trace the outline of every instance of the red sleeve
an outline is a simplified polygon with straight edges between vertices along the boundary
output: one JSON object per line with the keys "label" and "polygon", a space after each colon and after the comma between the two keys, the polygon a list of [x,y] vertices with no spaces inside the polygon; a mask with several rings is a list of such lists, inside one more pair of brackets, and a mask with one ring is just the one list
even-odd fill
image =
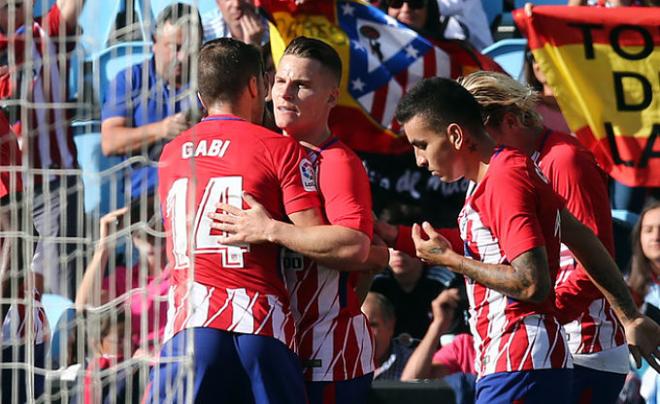
{"label": "red sleeve", "polygon": [[67,22],[63,20],[61,12],[56,2],[50,9],[47,15],[42,18],[40,25],[43,27],[50,37],[55,37],[62,34],[67,38],[64,44],[67,52],[71,52],[75,49],[76,43],[75,37],[76,26],[75,24],[67,25]]}
{"label": "red sleeve", "polygon": [[304,150],[292,139],[283,136],[267,144],[265,149],[270,151],[272,159],[274,165],[273,169],[276,174],[281,186],[285,211],[287,215],[297,212],[320,206],[320,201],[318,195],[314,172],[312,164],[305,156]]}
{"label": "red sleeve", "polygon": [[324,213],[329,223],[353,229],[361,232],[372,238],[374,221],[372,211],[372,204],[370,186],[366,172],[360,160],[348,150],[341,147],[334,147],[323,152],[320,159],[319,176],[319,188],[323,202]]}
{"label": "red sleeve", "polygon": [[[21,166],[21,154],[16,137],[10,128],[9,123],[4,113],[0,112],[0,167],[11,166]],[[22,192],[22,178],[20,172],[15,172],[5,171],[0,168],[0,198],[1,198],[13,192]]]}
{"label": "red sleeve", "polygon": [[[491,228],[498,239],[500,247],[510,263],[521,254],[539,246],[546,246],[540,222],[537,216],[541,188],[537,189],[534,184],[539,185],[541,176],[540,169],[537,170],[531,161],[520,156],[509,157],[501,156],[502,161],[496,162],[497,168],[491,161],[491,169],[497,169],[489,175],[490,179],[485,185],[483,192],[490,194],[484,197],[484,207],[487,211],[480,215],[490,223],[483,223]],[[546,184],[546,189],[552,192],[550,185]]]}
{"label": "red sleeve", "polygon": [[[415,247],[412,238],[412,227],[408,226],[398,226],[398,233],[394,248],[397,250],[404,252],[414,257],[416,256]],[[457,253],[463,255],[464,253],[464,242],[460,236],[459,228],[439,228],[435,230],[448,240],[451,244],[453,250]]]}

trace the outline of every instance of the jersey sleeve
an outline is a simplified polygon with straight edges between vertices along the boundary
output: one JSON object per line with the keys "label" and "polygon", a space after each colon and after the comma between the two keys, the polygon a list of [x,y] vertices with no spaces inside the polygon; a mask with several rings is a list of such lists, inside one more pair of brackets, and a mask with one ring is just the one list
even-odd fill
{"label": "jersey sleeve", "polygon": [[295,141],[285,137],[266,143],[266,148],[271,154],[272,160],[274,165],[273,169],[276,174],[281,186],[284,208],[287,215],[320,206],[320,202],[317,190],[316,180],[313,167],[311,161],[307,158],[303,149]]}
{"label": "jersey sleeve", "polygon": [[346,227],[363,233],[371,238],[373,234],[373,227],[374,221],[372,211],[372,204],[370,186],[366,172],[359,159],[351,155],[346,151],[339,148],[329,150],[322,155],[319,172],[319,189],[324,202],[324,210],[326,217],[331,224]]}
{"label": "jersey sleeve", "polygon": [[[526,161],[521,158],[509,158],[507,162],[500,162],[497,172],[492,174],[484,192],[491,194],[484,196],[486,211],[481,216],[490,221],[487,225],[491,227],[499,242],[500,247],[510,263],[524,252],[546,245],[538,216],[540,191],[550,191],[551,198],[554,194],[539,170],[535,167],[531,161]],[[542,183],[546,185],[541,189],[537,189]]]}
{"label": "jersey sleeve", "polygon": [[[53,38],[62,35],[66,36],[64,43],[65,48],[67,52],[72,52],[75,48],[76,42],[73,38],[75,35],[75,26],[69,27],[63,19],[59,6],[55,3],[41,21],[41,26],[44,27],[49,36]],[[54,43],[58,44],[58,40]]]}

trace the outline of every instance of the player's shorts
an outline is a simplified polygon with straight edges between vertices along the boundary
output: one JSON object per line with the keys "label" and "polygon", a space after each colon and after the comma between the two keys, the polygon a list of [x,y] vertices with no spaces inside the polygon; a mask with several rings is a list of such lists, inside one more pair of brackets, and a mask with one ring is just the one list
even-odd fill
{"label": "player's shorts", "polygon": [[331,382],[306,382],[307,393],[310,404],[339,404],[366,403],[370,391],[373,378],[373,372],[357,378],[343,381]]}
{"label": "player's shorts", "polygon": [[[162,346],[160,357],[161,363],[151,371],[150,380],[145,399],[146,403],[179,402],[188,402],[190,394],[195,403],[277,403],[288,404],[307,403],[302,370],[298,357],[281,342],[273,337],[234,333],[211,328],[194,328],[180,332]],[[184,359],[188,348],[186,342],[194,338],[192,370],[186,368]],[[192,384],[189,377],[193,377]]]}
{"label": "player's shorts", "polygon": [[577,365],[574,365],[574,371],[572,385],[573,398],[570,402],[583,404],[596,403],[601,404],[616,403],[625,381],[627,375],[623,374],[601,371]]}
{"label": "player's shorts", "polygon": [[572,369],[543,369],[539,370],[512,372],[503,372],[487,375],[476,382],[476,404],[544,404],[569,403],[571,395]]}

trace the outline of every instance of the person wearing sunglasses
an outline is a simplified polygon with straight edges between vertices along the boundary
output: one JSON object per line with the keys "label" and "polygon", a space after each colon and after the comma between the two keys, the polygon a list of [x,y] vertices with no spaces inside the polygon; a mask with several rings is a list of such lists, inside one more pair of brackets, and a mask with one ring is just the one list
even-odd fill
{"label": "person wearing sunglasses", "polygon": [[406,24],[420,33],[433,39],[453,39],[466,40],[479,51],[493,42],[487,19],[480,0],[386,0],[380,2],[381,6],[389,15]]}

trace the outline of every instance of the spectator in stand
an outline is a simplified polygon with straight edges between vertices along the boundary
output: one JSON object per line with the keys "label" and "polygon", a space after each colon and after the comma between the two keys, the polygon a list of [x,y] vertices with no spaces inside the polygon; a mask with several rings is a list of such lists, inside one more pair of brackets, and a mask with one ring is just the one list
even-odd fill
{"label": "spectator in stand", "polygon": [[[33,2],[0,0],[0,99],[4,102],[12,100],[21,101],[9,108],[9,121],[21,142],[24,166],[29,169],[77,169],[76,151],[71,128],[71,110],[66,106],[68,101],[68,86],[66,82],[69,58],[65,54],[74,50],[77,21],[84,0],[58,0],[44,17],[33,21],[24,20]],[[26,188],[33,188],[33,216],[35,227],[40,237],[33,258],[32,268],[36,273],[37,289],[72,297],[75,292],[75,272],[77,261],[82,259],[82,243],[47,241],[43,238],[68,237],[83,237],[82,202],[82,187],[79,177],[72,175],[52,174],[44,175],[31,173],[23,178]],[[58,37],[66,39],[59,42]]]}
{"label": "spectator in stand", "polygon": [[[493,39],[485,12],[481,0],[436,0],[439,6],[441,22],[448,25],[444,36],[453,39],[461,39],[466,40],[472,44],[477,50],[481,51],[493,43]],[[452,19],[456,20],[462,31],[454,30],[450,31],[451,23]]]}
{"label": "spectator in stand", "polygon": [[204,31],[204,41],[208,41],[214,39],[224,37],[230,37],[249,44],[258,45],[263,45],[269,42],[269,32],[268,21],[258,13],[253,0],[216,0],[217,8],[202,15]]}
{"label": "spectator in stand", "polygon": [[139,164],[133,167],[131,174],[131,200],[144,195],[152,196],[157,183],[157,170],[155,166],[164,145],[194,123],[198,104],[195,92],[189,85],[192,71],[192,58],[196,56],[202,41],[202,27],[198,11],[188,4],[177,3],[166,7],[158,16],[154,35],[153,56],[148,62],[134,65],[119,73],[106,90],[106,94],[102,109],[102,150],[105,155],[144,156],[153,164]]}
{"label": "spectator in stand", "polygon": [[393,339],[394,331],[397,319],[394,308],[387,298],[379,293],[369,292],[362,305],[362,311],[367,318],[374,337],[374,360],[376,368],[374,372],[374,380],[399,380],[406,364],[413,350],[409,346],[405,345],[397,339]]}
{"label": "spectator in stand", "polygon": [[[633,256],[630,275],[628,281],[629,285],[638,304],[647,306],[644,311],[648,313],[655,312],[655,318],[657,322],[660,311],[660,201],[651,201],[644,208],[636,225],[633,230],[632,240],[633,244]],[[647,403],[660,403],[660,375],[649,367],[642,375],[640,393]]]}
{"label": "spectator in stand", "polygon": [[[1,350],[0,363],[27,363],[26,350],[29,341],[33,346],[33,362],[29,364],[43,368],[48,336],[44,331],[48,329],[47,322],[38,291],[29,289],[34,286],[34,278],[30,279],[24,275],[33,276],[32,271],[27,271],[24,265],[27,239],[20,236],[5,236],[4,232],[13,232],[21,229],[24,213],[21,202],[23,189],[21,173],[9,169],[21,167],[21,156],[16,137],[10,128],[4,113],[0,110],[0,299],[12,299],[12,303],[7,305],[4,300],[0,306],[0,317],[2,324],[0,331],[0,346]],[[15,370],[8,368],[3,368],[0,373],[0,403],[10,403],[14,398],[12,394],[16,395],[17,402],[27,402],[40,396],[44,387],[44,375],[34,374],[34,395],[28,400],[28,376],[22,368]],[[28,333],[26,304],[17,303],[32,295],[35,299],[27,299],[30,303],[34,303],[32,320],[33,328]]]}
{"label": "spectator in stand", "polygon": [[[401,380],[406,381],[419,379],[440,378],[456,372],[474,373],[474,351],[463,349],[466,341],[473,341],[469,334],[460,334],[467,337],[457,337],[452,341],[461,341],[461,343],[451,345],[456,352],[463,352],[459,355],[451,355],[447,349],[441,354],[438,350],[441,336],[449,333],[457,318],[457,313],[461,299],[460,292],[457,288],[443,290],[433,301],[431,305],[433,318],[423,338],[411,356],[401,376]],[[437,354],[439,361],[434,361]]]}
{"label": "spectator in stand", "polygon": [[527,46],[525,53],[524,74],[526,83],[539,94],[539,98],[536,109],[543,119],[543,123],[547,128],[564,133],[571,133],[557,102],[552,89],[548,84],[544,74],[541,70],[539,65],[535,60],[531,51]]}
{"label": "spectator in stand", "polygon": [[[125,303],[125,311],[131,315],[126,317],[128,322],[125,328],[133,343],[126,346],[129,356],[137,351],[150,352],[161,340],[167,319],[167,303],[166,298],[170,282],[170,267],[166,265],[165,242],[164,238],[151,236],[152,232],[162,232],[162,227],[159,223],[158,214],[150,221],[155,229],[142,229],[133,235],[132,240],[140,256],[138,263],[131,269],[121,266],[112,269],[108,275],[104,277],[110,256],[113,251],[117,236],[115,232],[120,221],[127,213],[128,208],[123,208],[106,214],[100,221],[100,238],[94,254],[86,270],[77,294],[75,303],[77,312],[83,312],[89,307],[95,308],[127,294],[131,294]],[[141,334],[141,325],[146,321],[147,335]],[[139,217],[134,214],[132,218]]]}
{"label": "spectator in stand", "polygon": [[636,225],[633,230],[632,241],[633,255],[628,283],[632,291],[636,302],[640,305],[644,302],[648,302],[656,307],[660,308],[660,201],[650,201],[644,208]]}
{"label": "spectator in stand", "polygon": [[476,379],[474,342],[471,334],[465,333],[455,336],[451,342],[438,349],[441,341],[441,336],[450,332],[460,314],[459,307],[461,300],[461,292],[457,289],[446,289],[432,301],[433,320],[430,324],[424,337],[411,356],[406,365],[401,376],[401,381],[410,381],[422,379],[436,379],[443,378],[451,386],[455,393],[457,403],[467,403],[474,402],[474,392]]}
{"label": "spectator in stand", "polygon": [[427,267],[417,257],[412,257],[404,252],[390,249],[389,269],[375,277],[370,290],[382,294],[391,302],[394,307],[397,320],[394,335],[398,337],[406,336],[418,340],[423,337],[431,322],[432,314],[431,302],[444,290],[451,287],[460,287],[464,280],[452,272],[442,267]]}
{"label": "spectator in stand", "polygon": [[385,10],[388,14],[423,34],[436,39],[457,39],[467,41],[479,51],[490,45],[493,41],[484,10],[480,0],[387,0],[380,3],[380,7]]}

